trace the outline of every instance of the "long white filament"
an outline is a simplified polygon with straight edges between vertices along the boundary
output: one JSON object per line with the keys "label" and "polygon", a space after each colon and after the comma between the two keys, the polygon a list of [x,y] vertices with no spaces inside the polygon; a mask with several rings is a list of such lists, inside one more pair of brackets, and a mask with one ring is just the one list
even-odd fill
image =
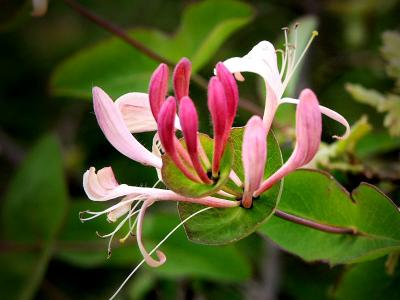
{"label": "long white filament", "polygon": [[[205,208],[200,210],[194,213],[182,221],[165,236],[149,253],[149,255],[152,255],[178,228],[195,216],[203,212],[212,208],[213,207],[207,207]],[[118,294],[125,285],[138,269],[142,266],[145,261],[144,259],[143,259],[126,278],[117,290],[109,299],[109,300],[113,300]]]}

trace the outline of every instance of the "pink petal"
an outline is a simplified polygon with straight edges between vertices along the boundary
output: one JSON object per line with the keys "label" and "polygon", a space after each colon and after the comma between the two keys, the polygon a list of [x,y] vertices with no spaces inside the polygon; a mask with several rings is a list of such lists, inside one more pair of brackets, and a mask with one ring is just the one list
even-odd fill
{"label": "pink petal", "polygon": [[106,167],[101,169],[96,173],[95,167],[92,167],[84,173],[83,178],[83,186],[86,193],[89,199],[96,201],[105,201],[127,195],[133,194],[137,194],[138,190],[134,187],[123,184],[120,185],[115,178],[114,174],[111,167]]}
{"label": "pink petal", "polygon": [[199,158],[198,147],[198,117],[196,109],[192,101],[189,97],[186,96],[181,99],[180,103],[180,107],[179,116],[182,127],[183,133],[189,154],[194,168],[199,176],[203,182],[208,183],[212,183],[200,162]]}
{"label": "pink petal", "polygon": [[155,119],[157,120],[158,115],[162,105],[164,103],[168,90],[168,82],[169,72],[167,64],[162,63],[153,73],[150,81],[149,88],[149,98],[150,102],[151,110]]}
{"label": "pink petal", "polygon": [[100,87],[93,87],[93,103],[97,121],[101,129],[108,140],[119,152],[132,159],[145,165],[149,165],[157,168],[161,168],[161,160],[155,156],[143,146],[132,136],[124,122],[123,117],[117,106],[105,92]]}
{"label": "pink petal", "polygon": [[247,123],[244,134],[242,148],[242,158],[244,170],[245,183],[244,184],[244,192],[242,201],[242,205],[246,208],[251,207],[253,194],[259,187],[263,178],[267,154],[267,144],[266,139],[267,135],[267,131],[261,118],[257,116],[253,116]]}
{"label": "pink petal", "polygon": [[220,165],[220,161],[222,157],[224,150],[226,134],[225,131],[231,129],[226,127],[227,123],[227,109],[226,98],[223,86],[219,79],[215,76],[210,79],[208,87],[208,107],[210,112],[213,125],[214,139],[214,149],[212,167],[212,172],[214,177],[218,176]]}
{"label": "pink petal", "polygon": [[189,90],[191,71],[191,62],[186,58],[182,58],[178,63],[175,68],[173,76],[173,82],[176,99],[177,99],[179,103],[182,97],[190,95],[189,94]]}
{"label": "pink petal", "polygon": [[[171,158],[184,175],[190,179],[197,182],[199,179],[191,173],[191,172],[183,163],[181,159],[178,154],[177,147],[181,147],[175,135],[174,120],[176,112],[176,101],[174,97],[169,97],[162,106],[158,116],[158,132],[160,140],[165,151]],[[183,149],[180,150],[184,150],[187,156],[187,152]]]}
{"label": "pink petal", "polygon": [[157,123],[151,111],[149,99],[148,94],[142,93],[128,93],[118,98],[115,102],[121,112],[125,123],[131,133],[135,133],[153,131],[157,131]]}
{"label": "pink petal", "polygon": [[301,92],[296,112],[296,143],[295,148],[292,154],[285,164],[281,168],[265,181],[262,184],[255,194],[258,195],[265,191],[282,178],[292,171],[305,165],[311,161],[317,152],[321,141],[322,123],[321,113],[317,97],[310,89],[306,89]]}
{"label": "pink petal", "polygon": [[237,85],[235,79],[228,69],[226,68],[224,64],[220,62],[216,65],[217,76],[224,88],[227,104],[227,115],[228,113],[227,127],[232,127],[236,114],[238,105],[239,97],[239,93]]}

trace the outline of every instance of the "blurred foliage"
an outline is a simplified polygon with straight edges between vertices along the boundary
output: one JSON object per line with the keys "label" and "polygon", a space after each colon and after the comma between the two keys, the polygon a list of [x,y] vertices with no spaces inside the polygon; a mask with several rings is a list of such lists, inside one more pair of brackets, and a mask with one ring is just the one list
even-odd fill
{"label": "blurred foliage", "polygon": [[388,75],[395,80],[396,88],[393,93],[389,93],[384,95],[377,91],[372,89],[367,89],[360,85],[351,84],[347,84],[346,88],[357,101],[371,106],[381,113],[386,113],[384,120],[384,126],[388,128],[390,134],[394,136],[400,136],[400,94],[395,93],[400,91],[400,55],[398,50],[400,46],[400,34],[396,32],[385,32],[383,35],[383,39],[384,43],[382,49],[382,55],[385,59],[387,64],[386,69]]}
{"label": "blurred foliage", "polygon": [[[109,297],[141,258],[133,236],[121,245],[116,235],[111,258],[107,260],[107,241],[98,238],[94,232],[106,233],[112,231],[116,225],[107,223],[106,217],[83,224],[79,221],[78,212],[86,209],[101,210],[103,204],[82,200],[81,175],[91,165],[98,167],[112,165],[119,181],[135,185],[152,185],[158,178],[153,170],[143,168],[123,157],[109,145],[96,124],[89,101],[72,101],[72,99],[90,100],[91,86],[100,85],[115,98],[129,91],[146,91],[149,77],[157,63],[77,14],[62,1],[50,1],[48,14],[41,18],[31,18],[31,1],[5,0],[0,11],[0,62],[3,71],[0,75],[0,146],[1,184],[0,299],[103,299]],[[267,1],[259,0],[245,1],[131,1],[81,0],[82,4],[105,18],[128,29],[129,34],[157,53],[175,62],[183,55],[193,60],[195,73],[208,79],[216,62],[232,56],[243,56],[260,40],[279,41],[278,47],[282,47],[282,28],[300,21],[299,34],[301,45],[308,39],[309,32],[317,27],[320,33],[307,54],[300,71],[290,87],[288,96],[296,96],[303,87],[315,89],[321,103],[343,114],[354,127],[350,139],[332,142],[331,136],[342,132],[341,126],[324,118],[324,143],[314,165],[331,171],[339,182],[351,191],[363,181],[376,184],[399,205],[400,201],[399,127],[399,20],[400,4],[398,0]],[[259,295],[270,293],[280,299],[398,299],[399,268],[395,264],[396,252],[376,260],[332,268],[320,263],[308,263],[282,251],[274,258],[262,234],[254,234],[235,244],[219,247],[190,243],[181,228],[162,247],[168,258],[166,265],[160,269],[143,268],[132,278],[119,299],[248,299],[255,282],[265,288]],[[280,207],[323,221],[333,216],[354,222],[354,226],[374,236],[358,238],[331,236],[272,217],[263,231],[285,249],[307,260],[322,260],[334,263],[360,260],[385,255],[398,247],[398,213],[386,198],[363,184],[352,200],[333,179],[309,178],[302,185],[316,187],[320,197],[284,194]],[[179,220],[174,205],[166,205],[151,210],[145,222],[144,238],[147,246],[154,246]],[[294,106],[281,107],[275,132],[285,132],[280,138],[284,158],[291,153],[293,142]],[[242,98],[261,106],[264,92],[255,76],[248,74],[245,82],[239,84]],[[190,92],[200,111],[202,128],[209,131],[204,92],[194,81]],[[236,125],[243,125],[249,117],[249,111],[239,109]],[[367,214],[361,218],[361,201],[375,201]],[[151,135],[141,134],[137,138],[147,146],[151,146]],[[299,186],[295,172],[287,181]],[[350,95],[344,87],[348,82],[357,83],[349,86],[354,95]],[[322,186],[329,186],[333,195],[327,196]]]}

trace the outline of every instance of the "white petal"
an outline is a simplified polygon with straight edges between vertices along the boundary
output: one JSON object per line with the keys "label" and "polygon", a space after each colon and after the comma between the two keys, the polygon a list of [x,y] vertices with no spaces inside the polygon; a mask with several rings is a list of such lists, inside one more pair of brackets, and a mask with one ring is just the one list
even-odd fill
{"label": "white petal", "polygon": [[223,62],[230,72],[234,73],[241,72],[250,72],[255,73],[259,75],[263,78],[265,82],[274,92],[279,99],[283,93],[283,87],[278,67],[277,61],[277,57],[276,52],[274,46],[270,42],[266,41],[262,41],[255,46],[248,54],[242,57],[237,57],[231,58]]}

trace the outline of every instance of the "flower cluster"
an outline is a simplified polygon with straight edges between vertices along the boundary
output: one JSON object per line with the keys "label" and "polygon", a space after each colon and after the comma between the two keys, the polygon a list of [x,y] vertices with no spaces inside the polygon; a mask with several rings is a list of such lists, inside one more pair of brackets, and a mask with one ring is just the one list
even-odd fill
{"label": "flower cluster", "polygon": [[[106,214],[111,223],[123,218],[114,231],[104,237],[110,237],[110,244],[115,234],[129,220],[129,231],[124,239],[136,228],[136,239],[145,262],[154,267],[164,264],[166,257],[161,251],[157,251],[158,259],[153,259],[146,250],[142,241],[142,229],[144,216],[148,207],[158,201],[174,201],[196,203],[208,207],[225,208],[241,206],[245,209],[251,208],[254,199],[263,193],[289,173],[309,163],[317,152],[321,141],[322,121],[321,114],[325,114],[346,126],[346,137],[350,126],[340,114],[320,105],[316,96],[310,89],[303,90],[297,99],[282,97],[287,85],[308,47],[301,54],[296,61],[295,47],[287,47],[283,53],[281,69],[278,68],[277,52],[271,43],[264,41],[257,45],[244,57],[231,58],[216,65],[215,74],[208,82],[208,107],[213,127],[212,154],[206,152],[200,140],[198,112],[189,95],[189,87],[191,72],[191,63],[185,57],[177,64],[172,76],[174,96],[167,96],[168,91],[169,71],[167,65],[161,64],[154,72],[150,81],[148,94],[140,93],[128,93],[114,101],[99,87],[93,88],[93,97],[94,109],[99,126],[110,143],[122,154],[142,164],[156,169],[160,182],[166,182],[162,172],[164,159],[168,158],[186,179],[197,184],[213,187],[219,179],[222,159],[230,143],[230,136],[239,101],[239,94],[236,79],[243,80],[242,72],[252,72],[260,75],[264,80],[267,92],[264,117],[252,116],[245,127],[242,144],[242,156],[233,158],[241,161],[244,175],[242,179],[231,169],[228,177],[242,192],[238,194],[223,186],[210,195],[191,198],[167,185],[167,189],[130,186],[118,183],[111,168],[107,167],[97,171],[92,167],[83,175],[83,186],[89,198],[94,201],[104,201],[121,198],[120,202],[101,212],[86,211],[82,213],[81,220],[85,221]],[[283,103],[297,104],[296,117],[296,142],[294,150],[289,159],[271,176],[264,178],[264,171],[267,159],[267,138],[277,107]],[[156,131],[153,141],[152,152],[145,148],[132,134],[146,131]],[[136,215],[135,221],[131,223],[131,218]],[[182,137],[177,138],[177,130]]]}

